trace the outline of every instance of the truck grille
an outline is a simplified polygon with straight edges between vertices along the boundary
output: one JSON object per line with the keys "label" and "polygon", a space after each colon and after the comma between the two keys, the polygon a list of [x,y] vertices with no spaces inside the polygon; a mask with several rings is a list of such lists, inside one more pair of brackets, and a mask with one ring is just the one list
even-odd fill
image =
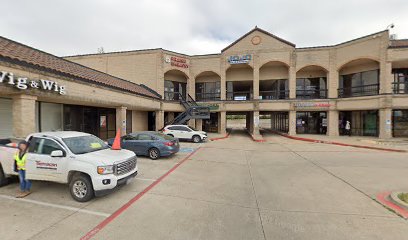
{"label": "truck grille", "polygon": [[134,157],[122,162],[115,165],[115,175],[122,175],[127,173],[130,172],[135,169],[137,163],[137,159],[138,158]]}

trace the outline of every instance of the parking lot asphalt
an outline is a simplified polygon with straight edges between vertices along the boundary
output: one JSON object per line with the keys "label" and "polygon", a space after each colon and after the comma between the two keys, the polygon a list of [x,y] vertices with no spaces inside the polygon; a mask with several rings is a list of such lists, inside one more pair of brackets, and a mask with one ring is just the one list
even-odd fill
{"label": "parking lot asphalt", "polygon": [[95,239],[279,239],[407,239],[408,222],[375,201],[376,194],[386,191],[408,190],[406,178],[408,170],[408,153],[396,153],[297,141],[264,132],[265,143],[253,142],[245,132],[236,130],[226,139],[198,144],[182,143],[183,151],[172,157],[154,161],[139,157],[139,175],[132,183],[109,195],[84,203],[78,203],[71,199],[66,185],[34,181],[33,194],[22,200],[14,198],[18,187],[16,182],[0,189],[0,239],[78,239],[88,235]]}

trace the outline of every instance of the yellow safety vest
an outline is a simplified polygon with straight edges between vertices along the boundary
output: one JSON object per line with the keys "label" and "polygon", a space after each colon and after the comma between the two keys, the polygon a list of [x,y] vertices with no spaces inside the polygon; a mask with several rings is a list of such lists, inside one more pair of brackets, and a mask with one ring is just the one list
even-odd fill
{"label": "yellow safety vest", "polygon": [[23,156],[20,160],[19,153],[17,152],[14,157],[15,160],[17,165],[17,169],[20,170],[26,170],[25,166],[27,157],[27,153],[23,155]]}

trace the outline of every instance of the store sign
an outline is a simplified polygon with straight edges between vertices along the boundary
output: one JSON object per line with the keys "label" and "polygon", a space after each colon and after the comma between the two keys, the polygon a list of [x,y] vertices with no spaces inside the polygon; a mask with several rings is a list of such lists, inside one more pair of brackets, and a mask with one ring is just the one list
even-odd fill
{"label": "store sign", "polygon": [[165,62],[170,64],[172,66],[183,68],[189,68],[189,64],[188,66],[187,61],[185,58],[183,58],[172,56],[166,56],[165,61]]}
{"label": "store sign", "polygon": [[327,102],[323,103],[309,102],[295,102],[294,105],[295,108],[328,108],[333,105]]}
{"label": "store sign", "polygon": [[228,63],[233,64],[243,64],[250,63],[248,62],[252,59],[252,55],[248,54],[246,55],[239,55],[231,56],[227,57],[227,59]]}
{"label": "store sign", "polygon": [[21,90],[36,89],[44,90],[45,91],[56,92],[62,95],[66,94],[65,87],[65,86],[58,85],[58,83],[54,81],[50,80],[42,80],[44,79],[37,80],[29,79],[25,77],[17,77],[11,72],[1,71],[0,74],[0,84],[3,84],[13,86]]}

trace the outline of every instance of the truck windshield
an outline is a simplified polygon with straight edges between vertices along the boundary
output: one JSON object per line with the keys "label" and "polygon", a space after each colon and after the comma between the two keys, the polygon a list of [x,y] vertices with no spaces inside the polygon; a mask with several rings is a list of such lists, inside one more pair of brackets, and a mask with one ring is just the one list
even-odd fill
{"label": "truck windshield", "polygon": [[69,149],[70,149],[72,153],[77,154],[82,154],[101,150],[109,148],[110,147],[106,144],[100,139],[95,136],[91,135],[87,135],[89,136],[84,136],[65,138],[62,139]]}

